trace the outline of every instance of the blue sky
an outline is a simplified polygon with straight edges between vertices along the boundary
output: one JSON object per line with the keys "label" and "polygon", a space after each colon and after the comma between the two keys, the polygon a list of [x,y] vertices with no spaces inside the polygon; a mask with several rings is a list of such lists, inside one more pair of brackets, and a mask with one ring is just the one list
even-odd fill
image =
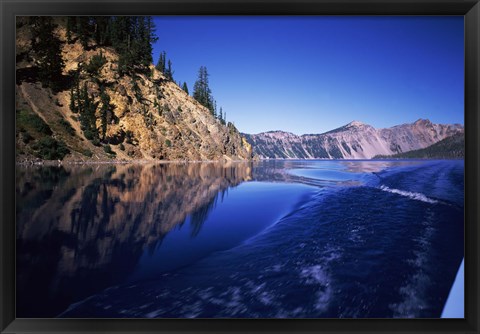
{"label": "blue sky", "polygon": [[342,17],[330,16],[278,17],[164,16],[155,18],[158,40],[154,46],[153,58],[156,64],[160,52],[164,50],[172,61],[175,81],[186,81],[191,93],[201,65],[206,66],[210,75],[210,86],[215,99],[227,114],[227,121],[232,121],[241,132],[256,133],[272,130],[285,130],[296,134],[321,133],[343,125],[353,120],[358,120],[376,127],[388,127],[399,124],[413,122],[419,118],[427,118],[436,123],[464,123],[464,16],[422,17]]}

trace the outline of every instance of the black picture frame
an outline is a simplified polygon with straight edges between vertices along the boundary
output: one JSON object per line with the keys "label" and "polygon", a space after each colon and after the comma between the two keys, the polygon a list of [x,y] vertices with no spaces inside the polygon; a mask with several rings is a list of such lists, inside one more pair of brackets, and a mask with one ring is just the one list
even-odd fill
{"label": "black picture frame", "polygon": [[[68,1],[64,0],[0,0],[1,35],[0,134],[0,216],[0,333],[111,333],[115,332],[130,333],[315,333],[361,332],[402,333],[479,333],[479,249],[478,245],[480,238],[478,224],[480,153],[479,139],[480,85],[479,65],[480,59],[480,5],[477,0],[290,0],[145,0],[141,1],[125,0]],[[15,319],[15,110],[15,17],[33,15],[179,15],[189,15],[465,15],[465,133],[466,143],[465,166],[465,319],[313,319],[309,320],[291,319],[121,319]]]}

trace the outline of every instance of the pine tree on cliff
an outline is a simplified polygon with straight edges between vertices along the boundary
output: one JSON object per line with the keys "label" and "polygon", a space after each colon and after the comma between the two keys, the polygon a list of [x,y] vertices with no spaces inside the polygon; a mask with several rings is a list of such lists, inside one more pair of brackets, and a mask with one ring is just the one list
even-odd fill
{"label": "pine tree on cliff", "polygon": [[61,53],[61,43],[58,37],[54,33],[55,24],[54,25],[51,17],[43,16],[31,19],[34,23],[32,46],[37,57],[39,72],[39,78],[42,83],[55,91],[59,89],[64,65],[63,59]]}
{"label": "pine tree on cliff", "polygon": [[223,114],[223,109],[221,106],[220,109],[219,116],[218,116],[221,123],[224,125],[226,124],[225,119],[224,112]]}
{"label": "pine tree on cliff", "polygon": [[165,72],[165,77],[166,75],[167,80],[173,81],[173,75],[172,64],[171,60],[168,60],[168,64],[167,68]]}
{"label": "pine tree on cliff", "polygon": [[96,118],[95,114],[98,102],[96,104],[94,101],[94,97],[89,95],[87,87],[87,83],[85,82],[83,87],[80,91],[77,100],[78,110],[80,114],[79,117],[81,128],[86,138],[94,143],[94,145],[99,145],[99,140],[98,130],[96,127]]}
{"label": "pine tree on cliff", "polygon": [[128,17],[120,16],[114,18],[111,25],[111,41],[112,45],[119,54],[118,68],[121,75],[134,71],[147,71],[149,66],[152,61],[152,45],[157,39],[154,33],[155,27],[151,17]]}
{"label": "pine tree on cliff", "polygon": [[77,31],[79,38],[80,41],[84,49],[88,49],[88,46],[89,40],[91,36],[90,21],[90,17],[86,16],[79,16],[76,21],[77,23]]}
{"label": "pine tree on cliff", "polygon": [[110,98],[108,94],[106,93],[104,89],[102,89],[100,96],[101,103],[102,105],[100,109],[101,126],[102,132],[102,140],[104,141],[106,136],[108,121],[110,117],[109,116],[111,104],[110,106]]}
{"label": "pine tree on cliff", "polygon": [[194,85],[193,97],[201,104],[210,110],[210,111],[213,116],[214,112],[213,97],[212,98],[211,90],[209,87],[208,77],[209,75],[205,66],[201,66],[199,70],[198,78]]}
{"label": "pine tree on cliff", "polygon": [[76,33],[76,17],[68,16],[70,17],[67,17],[66,31],[66,35],[67,43],[71,43],[73,41],[72,38],[72,33]]}
{"label": "pine tree on cliff", "polygon": [[91,18],[92,25],[93,23],[94,30],[93,34],[97,45],[102,45],[102,46],[111,44],[111,32],[110,25],[112,21],[110,17],[106,16],[95,16]]}
{"label": "pine tree on cliff", "polygon": [[158,63],[157,61],[156,69],[164,74],[165,73],[166,63],[166,52],[164,51],[160,53]]}
{"label": "pine tree on cliff", "polygon": [[182,89],[188,94],[189,94],[189,90],[188,89],[187,84],[185,81],[182,86]]}
{"label": "pine tree on cliff", "polygon": [[153,50],[152,43],[156,42],[158,39],[155,34],[155,26],[152,17],[148,16],[143,19],[143,25],[140,30],[141,31],[140,40],[141,45],[139,54],[141,58],[141,62],[144,67],[148,67],[153,62],[152,53]]}

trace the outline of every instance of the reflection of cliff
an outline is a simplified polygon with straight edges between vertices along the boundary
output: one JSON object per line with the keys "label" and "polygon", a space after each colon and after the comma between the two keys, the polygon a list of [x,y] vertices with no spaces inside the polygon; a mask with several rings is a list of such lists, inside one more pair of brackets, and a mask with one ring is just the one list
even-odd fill
{"label": "reflection of cliff", "polygon": [[[73,301],[97,290],[118,282],[130,273],[146,247],[152,247],[170,231],[190,217],[193,235],[197,234],[215,202],[217,195],[229,188],[251,179],[251,167],[247,162],[228,166],[210,163],[200,164],[117,165],[113,166],[99,165],[88,167],[49,167],[37,169],[18,169],[17,174],[17,297],[19,317],[28,317],[31,311],[44,312],[45,316],[52,316],[61,311]],[[74,288],[76,281],[83,281],[82,287],[91,286],[91,291],[79,291]]]}

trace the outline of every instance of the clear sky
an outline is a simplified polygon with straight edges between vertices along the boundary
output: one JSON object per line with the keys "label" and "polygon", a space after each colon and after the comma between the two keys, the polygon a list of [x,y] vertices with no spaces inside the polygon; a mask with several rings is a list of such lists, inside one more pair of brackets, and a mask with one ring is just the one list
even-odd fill
{"label": "clear sky", "polygon": [[420,118],[427,118],[436,123],[464,123],[464,16],[412,17],[286,16],[255,17],[215,16],[164,16],[155,18],[158,40],[154,46],[153,58],[156,64],[160,51],[165,50],[173,65],[175,81],[186,81],[191,94],[200,66],[207,66],[213,96],[227,114],[227,121],[232,121],[241,132],[252,133],[274,130],[283,130],[298,134],[321,133],[343,125],[353,120],[358,120],[378,128],[413,122]]}

